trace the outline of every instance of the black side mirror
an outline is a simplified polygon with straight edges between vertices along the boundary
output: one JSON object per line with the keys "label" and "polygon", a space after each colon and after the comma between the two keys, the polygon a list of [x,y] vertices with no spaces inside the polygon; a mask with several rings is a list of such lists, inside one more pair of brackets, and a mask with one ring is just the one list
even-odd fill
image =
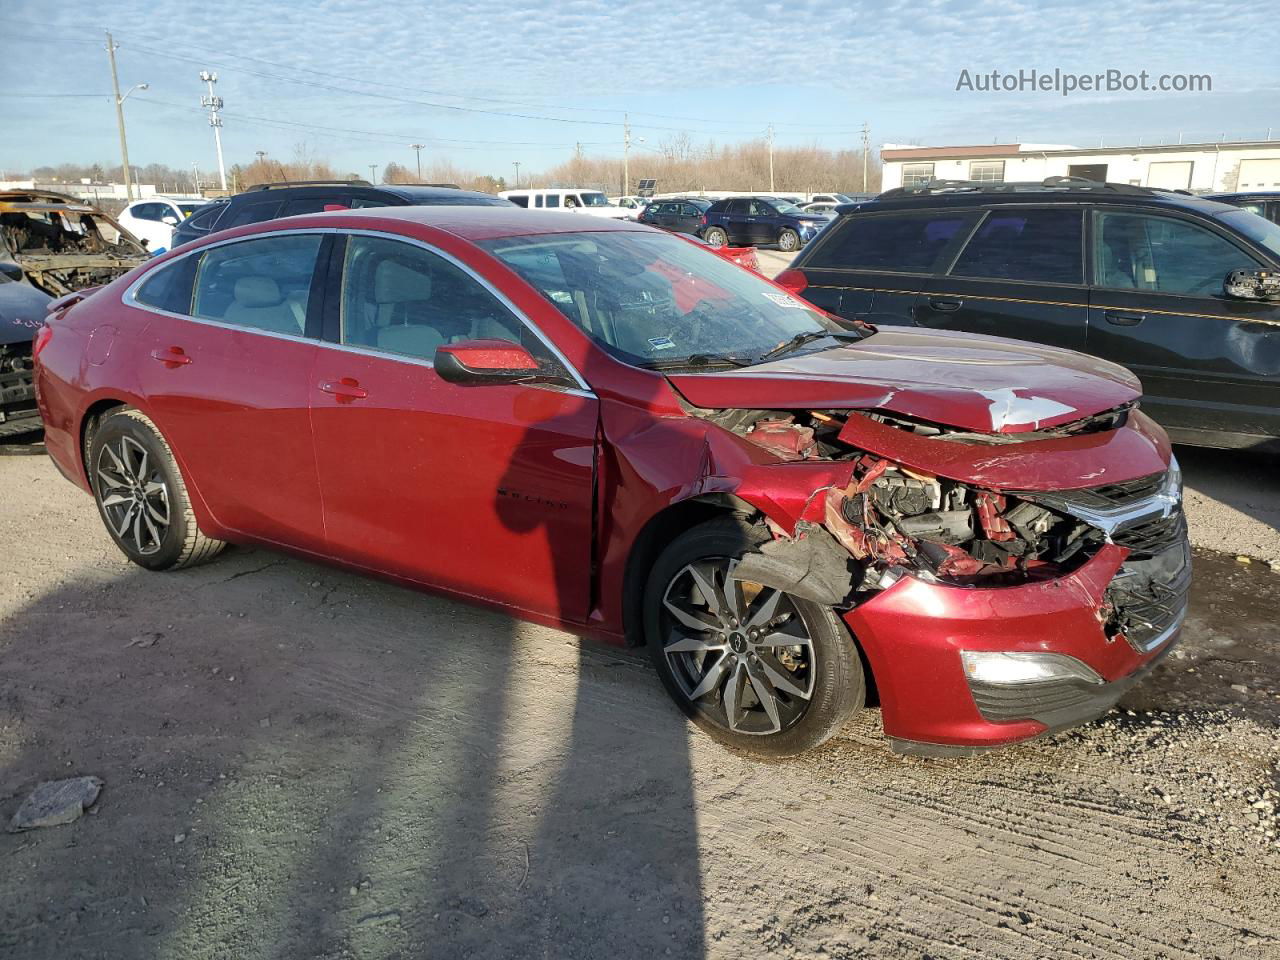
{"label": "black side mirror", "polygon": [[1254,269],[1240,269],[1229,272],[1224,280],[1223,291],[1226,297],[1237,299],[1280,301],[1280,272]]}

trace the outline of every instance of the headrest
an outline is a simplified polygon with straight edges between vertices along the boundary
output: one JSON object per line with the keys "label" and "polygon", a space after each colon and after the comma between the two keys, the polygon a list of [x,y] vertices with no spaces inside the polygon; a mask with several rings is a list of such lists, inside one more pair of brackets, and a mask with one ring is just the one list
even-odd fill
{"label": "headrest", "polygon": [[236,302],[247,307],[264,307],[278,305],[283,299],[278,285],[274,279],[264,276],[247,276],[237,279],[234,289],[234,297]]}
{"label": "headrest", "polygon": [[414,269],[394,260],[388,259],[379,263],[375,270],[374,281],[374,297],[378,304],[423,301],[431,299],[432,282],[430,274]]}

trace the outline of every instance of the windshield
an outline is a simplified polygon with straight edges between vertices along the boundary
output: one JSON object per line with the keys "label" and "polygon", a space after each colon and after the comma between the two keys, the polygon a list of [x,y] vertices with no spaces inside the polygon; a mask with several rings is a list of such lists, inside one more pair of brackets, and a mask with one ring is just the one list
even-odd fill
{"label": "windshield", "polygon": [[793,214],[804,213],[797,205],[788,201],[779,199],[769,201],[779,214]]}
{"label": "windshield", "polygon": [[205,204],[197,202],[198,203],[181,203],[177,204],[184,218],[189,216]]}
{"label": "windshield", "polygon": [[1238,231],[1268,251],[1276,258],[1280,259],[1280,226],[1257,214],[1245,209],[1238,209],[1216,215],[1219,220]]}
{"label": "windshield", "polygon": [[580,194],[582,202],[585,206],[611,206],[609,200],[603,193],[595,192],[584,192]]}
{"label": "windshield", "polygon": [[813,334],[826,347],[825,333],[851,334],[828,317],[750,272],[689,241],[666,234],[607,232],[507,237],[484,241],[480,244],[521,275],[568,318],[613,356],[637,366],[699,366],[723,358],[754,363],[768,352],[802,334]]}

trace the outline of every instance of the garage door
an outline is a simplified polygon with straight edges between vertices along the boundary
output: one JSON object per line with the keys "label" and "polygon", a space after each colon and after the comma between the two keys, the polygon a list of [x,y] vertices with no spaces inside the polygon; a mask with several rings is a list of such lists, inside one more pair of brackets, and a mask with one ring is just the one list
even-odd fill
{"label": "garage door", "polygon": [[1249,189],[1265,189],[1280,188],[1280,158],[1273,159],[1249,159],[1240,161],[1236,189],[1242,191]]}
{"label": "garage door", "polygon": [[1193,161],[1161,161],[1149,163],[1147,186],[1158,189],[1181,190],[1189,189],[1193,166]]}

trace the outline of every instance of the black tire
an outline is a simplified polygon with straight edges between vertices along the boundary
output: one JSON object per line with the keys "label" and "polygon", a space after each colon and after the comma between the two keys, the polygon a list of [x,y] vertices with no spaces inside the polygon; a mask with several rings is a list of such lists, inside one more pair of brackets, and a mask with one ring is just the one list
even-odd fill
{"label": "black tire", "polygon": [[788,228],[783,228],[779,234],[778,245],[780,249],[785,252],[793,252],[799,250],[801,245],[799,234],[795,230]]}
{"label": "black tire", "polygon": [[721,227],[710,227],[704,233],[703,239],[710,245],[717,247],[727,245],[728,241],[726,232]]}
{"label": "black tire", "polygon": [[[649,653],[666,689],[681,710],[703,731],[723,744],[759,758],[777,758],[795,755],[816,747],[834,735],[865,702],[866,684],[860,656],[846,628],[831,608],[755,582],[716,579],[715,570],[731,573],[733,563],[770,537],[766,529],[726,515],[685,531],[662,552],[649,575],[644,598],[644,627]],[[701,602],[686,591],[688,582],[696,582],[699,570],[709,574],[713,590],[744,616],[730,622],[742,627],[721,633],[725,622],[702,596]],[[690,630],[676,617],[693,614],[707,630]],[[767,612],[759,644],[747,628]],[[782,636],[807,637],[807,645],[785,646],[775,641]],[[696,644],[721,644],[714,652],[690,648]],[[807,686],[807,695],[790,696],[788,686],[799,691]],[[690,696],[707,683],[713,683],[701,697]],[[735,684],[731,707],[727,689]],[[764,702],[772,694],[772,711]],[[670,653],[672,645],[685,649]]]}
{"label": "black tire", "polygon": [[99,422],[88,443],[87,466],[96,503],[107,531],[128,560],[150,570],[180,569],[208,561],[224,548],[225,542],[208,537],[199,530],[184,483],[169,446],[152,421],[137,409],[123,408],[111,411]]}

